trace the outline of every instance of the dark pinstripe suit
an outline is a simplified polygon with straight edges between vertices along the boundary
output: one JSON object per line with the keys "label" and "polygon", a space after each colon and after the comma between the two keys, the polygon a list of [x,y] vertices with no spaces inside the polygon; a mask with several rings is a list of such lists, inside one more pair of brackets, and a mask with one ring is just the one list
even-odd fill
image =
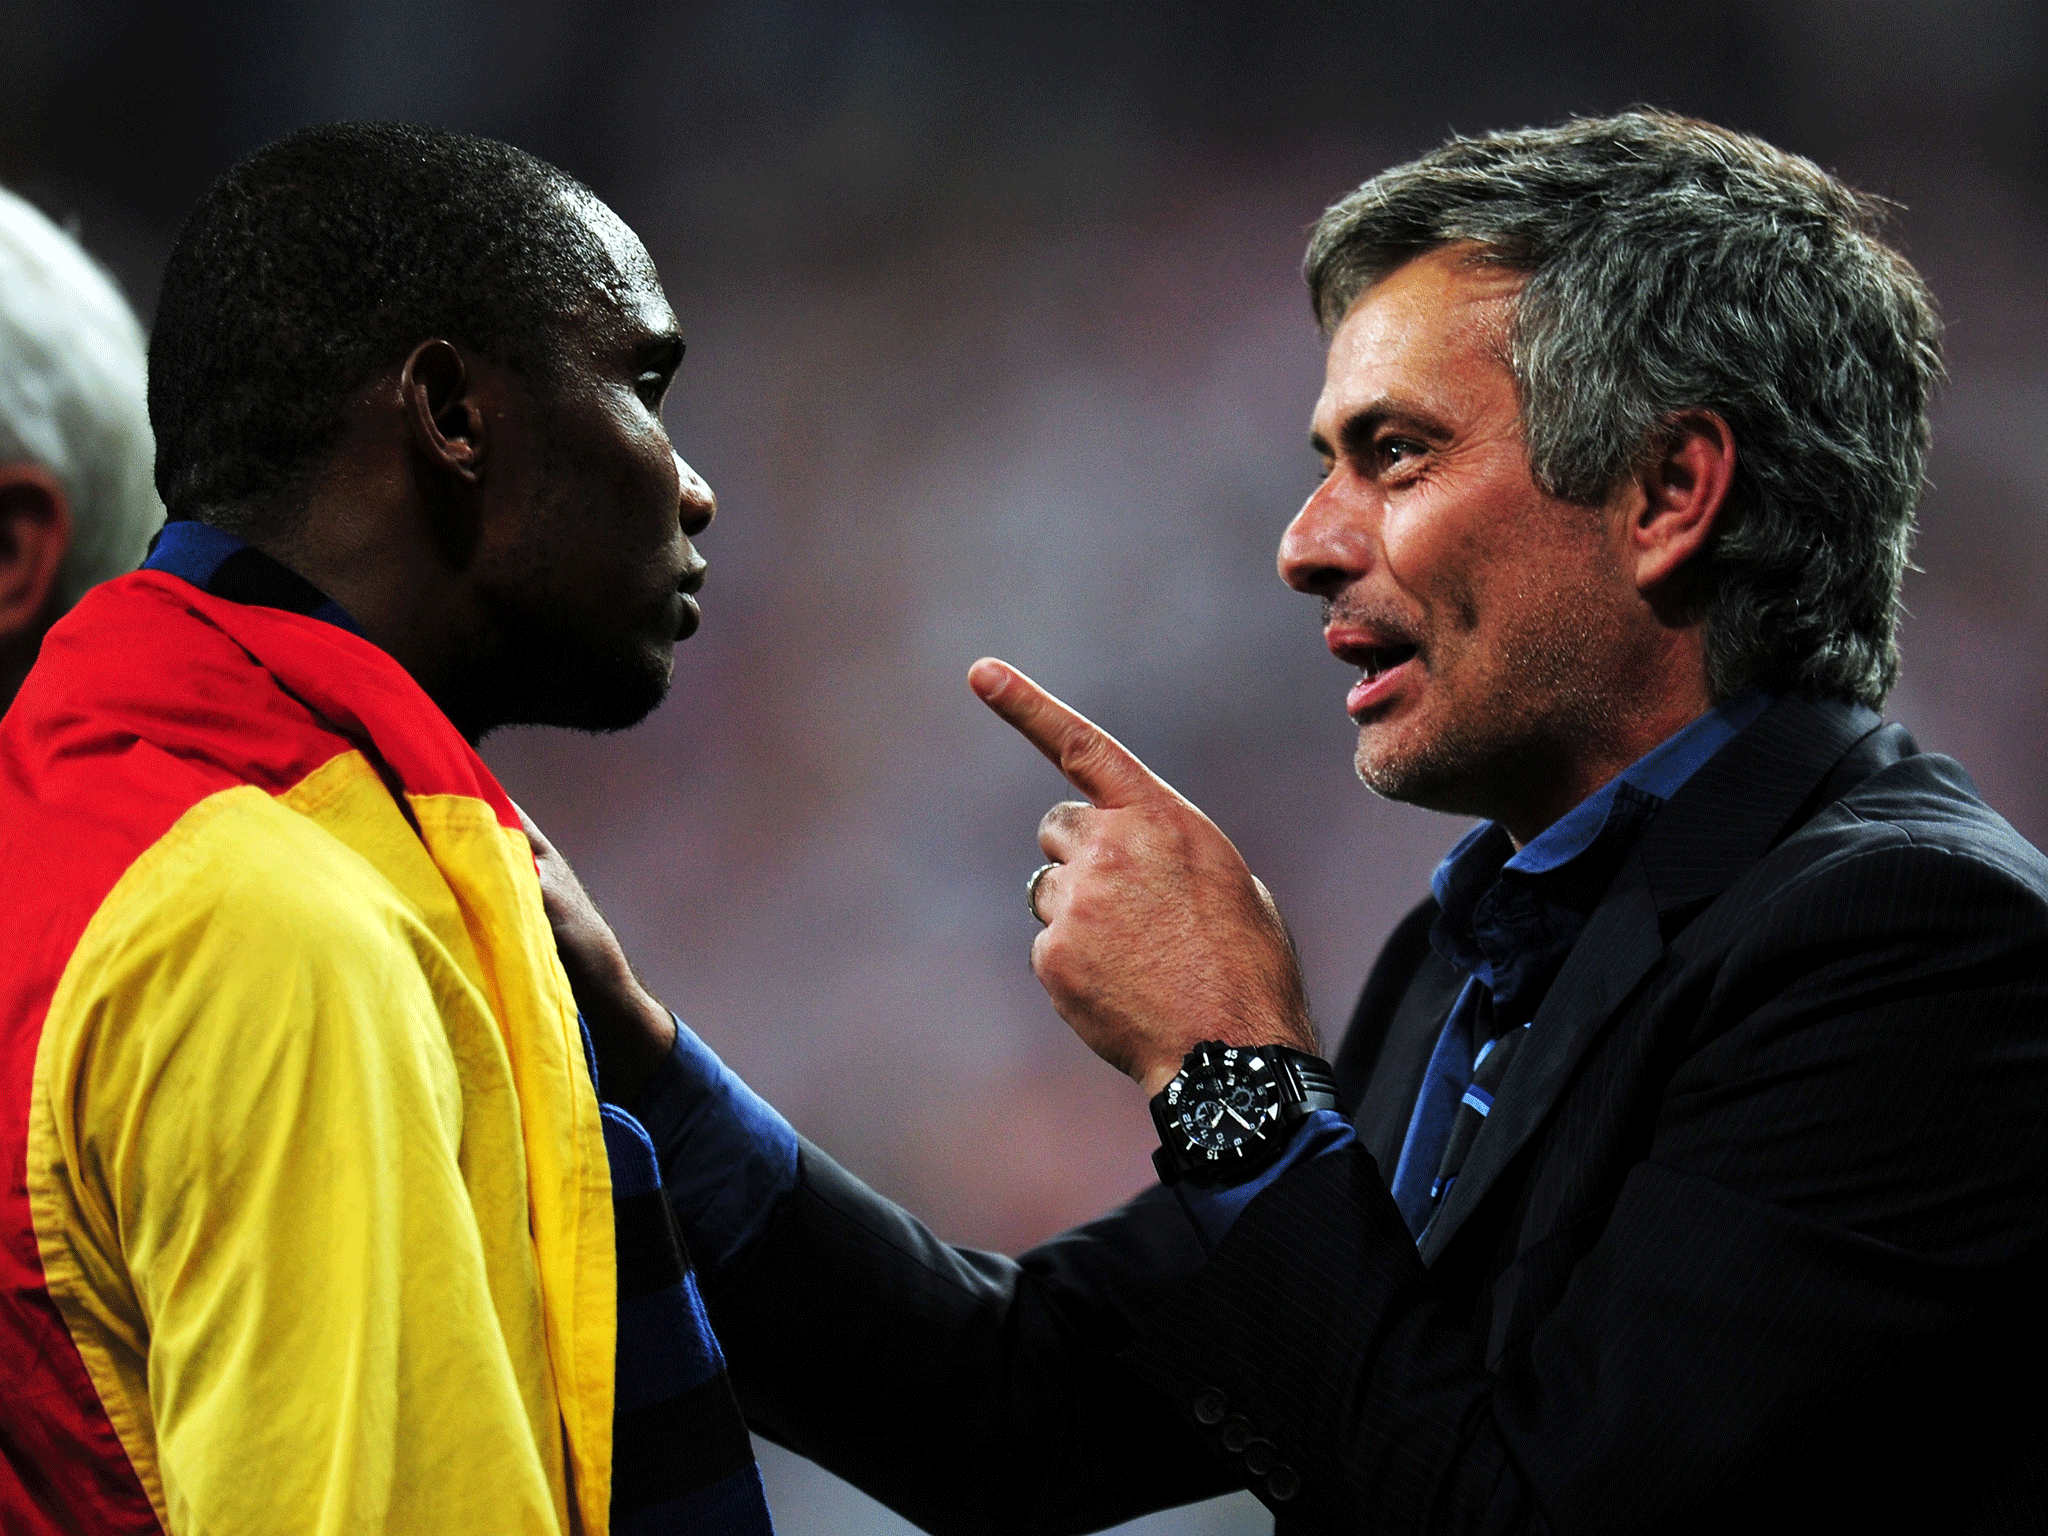
{"label": "dark pinstripe suit", "polygon": [[[2048,862],[1977,800],[1961,770],[1860,709],[1780,702],[1698,773],[1651,823],[1549,992],[1444,1211],[1418,1255],[1383,1182],[1458,978],[1427,946],[1427,906],[1399,927],[1376,966],[1337,1061],[1364,1145],[1296,1168],[1253,1204],[1206,1264],[1162,1191],[1012,1262],[948,1248],[806,1146],[803,1185],[713,1304],[741,1398],[755,1424],[943,1532],[1080,1530],[1234,1485],[1300,1488],[1275,1506],[1282,1531],[1646,1531],[1855,1522],[2005,1531],[2048,1528],[2048,1411],[2041,1392],[2048,1263]],[[1221,1446],[1223,1431],[1290,1471],[1277,1485]]]}

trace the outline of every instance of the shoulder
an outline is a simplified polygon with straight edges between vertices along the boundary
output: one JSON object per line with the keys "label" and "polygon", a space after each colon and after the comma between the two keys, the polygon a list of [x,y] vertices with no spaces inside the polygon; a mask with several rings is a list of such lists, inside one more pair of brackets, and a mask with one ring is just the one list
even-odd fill
{"label": "shoulder", "polygon": [[431,1011],[433,945],[407,898],[376,866],[321,824],[261,790],[244,785],[206,797],[129,865],[88,921],[57,983],[45,1029],[52,1049],[135,1046],[151,1059],[205,1039],[231,1071],[233,1054],[307,1050],[329,1024],[346,1036],[357,1019]]}
{"label": "shoulder", "polygon": [[187,1172],[200,1147],[220,1144],[201,1127],[242,1138],[284,1133],[285,1125],[353,1103],[366,1113],[400,1099],[452,1124],[460,1094],[447,1034],[448,1012],[467,991],[399,890],[369,861],[318,823],[262,791],[243,785],[202,800],[138,858],[101,903],[65,964],[40,1032],[36,1070],[38,1093],[64,1122],[63,1136],[100,1143],[110,1159],[164,1155]]}
{"label": "shoulder", "polygon": [[[49,631],[35,668],[0,725],[0,756],[10,787],[34,809],[89,817],[99,804],[186,808],[207,793],[242,782],[280,791],[352,743],[288,688],[201,604],[224,605],[159,572],[141,571],[97,587]],[[279,627],[296,616],[249,608],[235,617],[248,625]]]}
{"label": "shoulder", "polygon": [[1772,908],[1797,908],[1831,929],[1864,924],[1881,930],[1903,924],[1950,935],[1971,925],[1996,924],[2012,939],[2048,931],[2048,859],[1980,798],[1967,774],[1955,760],[1936,754],[1905,756],[1857,784],[1783,839],[1759,865],[1744,896]]}
{"label": "shoulder", "polygon": [[[119,941],[153,946],[217,943],[247,951],[252,941],[306,951],[355,946],[388,927],[402,903],[390,881],[331,830],[265,790],[244,785],[209,795],[184,814],[128,867],[95,918],[95,929],[119,930]],[[115,932],[88,933],[87,941],[116,941]]]}
{"label": "shoulder", "polygon": [[1831,802],[1782,840],[1672,939],[1668,997],[1691,1000],[1683,1009],[1702,1040],[1730,1030],[1770,1035],[1855,1018],[1874,1042],[1907,1033],[1946,1040],[1955,1051],[1973,1038],[1988,1047],[2024,1041],[2031,1058],[2048,1032],[2048,860],[1980,799],[1959,764],[1937,755],[1903,756]]}

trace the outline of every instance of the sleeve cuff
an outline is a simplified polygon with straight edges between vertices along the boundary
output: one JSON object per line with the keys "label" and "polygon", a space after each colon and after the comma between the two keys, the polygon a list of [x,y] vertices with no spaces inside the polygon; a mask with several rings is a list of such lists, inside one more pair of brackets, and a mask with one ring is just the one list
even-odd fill
{"label": "sleeve cuff", "polygon": [[798,1182],[798,1142],[795,1132],[777,1111],[752,1090],[678,1018],[676,1042],[669,1055],[630,1109],[655,1144],[665,1191],[683,1233],[694,1266],[708,1278],[740,1258]]}
{"label": "sleeve cuff", "polygon": [[1336,1152],[1357,1141],[1352,1124],[1335,1110],[1317,1110],[1308,1116],[1279,1160],[1252,1179],[1234,1186],[1197,1186],[1184,1181],[1172,1186],[1191,1224],[1207,1249],[1213,1252],[1248,1205],[1296,1164]]}

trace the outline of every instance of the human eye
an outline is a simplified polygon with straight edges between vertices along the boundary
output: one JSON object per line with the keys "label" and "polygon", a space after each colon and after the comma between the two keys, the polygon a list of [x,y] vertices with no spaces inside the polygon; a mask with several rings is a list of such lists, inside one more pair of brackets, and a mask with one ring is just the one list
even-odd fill
{"label": "human eye", "polygon": [[671,335],[656,339],[642,351],[633,386],[636,393],[650,410],[658,410],[680,365],[683,349],[680,339]]}
{"label": "human eye", "polygon": [[1427,453],[1427,446],[1415,439],[1389,432],[1375,439],[1372,446],[1375,468],[1384,473],[1400,473],[1414,468]]}

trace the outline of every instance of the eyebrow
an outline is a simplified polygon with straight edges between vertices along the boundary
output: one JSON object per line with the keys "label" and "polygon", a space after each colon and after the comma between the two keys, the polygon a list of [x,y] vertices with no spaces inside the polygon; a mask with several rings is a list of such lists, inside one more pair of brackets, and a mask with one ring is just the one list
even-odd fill
{"label": "eyebrow", "polygon": [[[1437,415],[1414,401],[1395,396],[1382,396],[1346,415],[1340,424],[1338,433],[1345,455],[1356,456],[1369,445],[1374,435],[1385,425],[1396,424],[1426,439],[1437,442],[1445,441],[1452,435],[1451,430]],[[1324,458],[1334,458],[1339,455],[1322,433],[1311,427],[1308,440],[1313,451]]]}
{"label": "eyebrow", "polygon": [[636,364],[643,368],[653,368],[672,373],[679,368],[686,349],[684,341],[676,331],[667,331],[648,336],[639,342],[634,349]]}

